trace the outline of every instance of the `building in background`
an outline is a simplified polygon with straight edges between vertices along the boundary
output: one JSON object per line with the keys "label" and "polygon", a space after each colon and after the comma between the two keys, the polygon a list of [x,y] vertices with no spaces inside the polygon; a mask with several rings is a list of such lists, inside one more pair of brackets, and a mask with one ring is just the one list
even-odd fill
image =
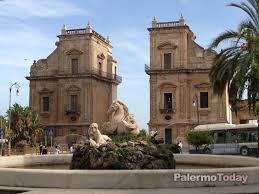
{"label": "building in background", "polygon": [[201,124],[216,123],[222,123],[229,122],[231,118],[231,112],[229,107],[229,103],[227,90],[220,96],[214,94],[212,86],[209,80],[209,74],[213,60],[216,54],[214,51],[205,49],[198,45],[195,41],[195,35],[185,23],[183,16],[178,21],[170,22],[157,22],[155,17],[152,22],[152,26],[148,30],[150,34],[150,66],[145,66],[145,71],[150,77],[150,120],[148,124],[150,130],[158,130],[158,137],[166,143],[175,143],[180,140],[185,141],[185,136],[188,131],[197,125]]}
{"label": "building in background", "polygon": [[63,27],[56,43],[56,49],[45,59],[36,60],[31,67],[30,76],[26,77],[30,82],[30,106],[34,107],[38,112],[41,118],[42,123],[46,129],[53,128],[55,136],[65,136],[71,134],[85,135],[88,127],[93,121],[100,125],[108,120],[107,111],[112,101],[116,99],[117,91],[117,87],[121,82],[121,77],[117,75],[117,63],[112,54],[112,46],[109,38],[105,38],[92,29],[89,23],[86,28],[80,29],[73,29],[67,30],[65,24]]}
{"label": "building in background", "polygon": [[[245,124],[253,122],[256,122],[258,118],[253,111],[253,110],[252,106],[249,111],[249,108],[248,101],[246,100],[239,100],[241,101],[237,101],[236,108],[236,112],[233,111],[232,114],[233,121],[231,121],[235,124]],[[257,101],[257,105],[259,102],[259,101]]]}

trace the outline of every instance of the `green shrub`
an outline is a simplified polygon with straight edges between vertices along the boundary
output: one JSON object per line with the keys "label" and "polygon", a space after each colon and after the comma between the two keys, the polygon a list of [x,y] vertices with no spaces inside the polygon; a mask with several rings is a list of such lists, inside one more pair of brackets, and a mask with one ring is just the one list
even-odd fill
{"label": "green shrub", "polygon": [[158,150],[159,150],[164,153],[168,152],[169,151],[173,152],[174,153],[180,153],[180,147],[178,145],[174,144],[158,144],[157,146]]}
{"label": "green shrub", "polygon": [[204,145],[209,144],[213,142],[213,138],[210,136],[208,132],[204,131],[190,131],[187,135],[187,140],[188,144],[189,144],[195,147],[196,150],[199,150],[202,145]]}
{"label": "green shrub", "polygon": [[112,142],[117,143],[121,143],[131,141],[137,140],[146,141],[149,143],[150,143],[150,136],[146,134],[146,132],[143,128],[138,135],[136,135],[128,133],[121,134],[109,135],[109,136],[112,140]]}

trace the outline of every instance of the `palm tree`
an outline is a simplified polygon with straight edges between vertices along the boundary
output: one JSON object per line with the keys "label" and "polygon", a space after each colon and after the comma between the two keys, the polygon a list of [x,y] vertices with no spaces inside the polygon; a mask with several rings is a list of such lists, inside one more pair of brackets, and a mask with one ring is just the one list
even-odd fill
{"label": "palm tree", "polygon": [[214,92],[218,94],[222,94],[225,90],[227,84],[230,95],[230,102],[235,109],[235,104],[238,99],[241,99],[245,91],[247,91],[247,95],[249,107],[250,110],[251,106],[255,112],[255,105],[259,95],[259,52],[259,0],[247,0],[247,4],[243,2],[239,4],[233,3],[229,4],[229,6],[236,7],[242,10],[249,16],[247,20],[241,21],[237,30],[238,31],[229,30],[221,34],[216,38],[212,41],[210,48],[214,48],[218,47],[221,43],[229,41],[230,43],[227,47],[222,49],[217,55],[210,73],[210,79],[213,86]]}
{"label": "palm tree", "polygon": [[24,109],[23,122],[24,132],[26,135],[28,143],[29,141],[31,144],[35,144],[35,139],[38,133],[39,134],[42,130],[40,122],[39,116],[36,112],[32,107],[25,107]]}
{"label": "palm tree", "polygon": [[[219,52],[216,57],[210,73],[210,78],[215,93],[221,95],[225,90],[227,85],[230,98],[230,102],[236,113],[237,112],[236,105],[238,100],[242,99],[245,92],[247,92],[247,98],[249,107],[249,111],[252,107],[254,113],[256,110],[256,102],[259,97],[259,0],[247,0],[247,2],[229,4],[229,6],[235,7],[246,13],[248,17],[245,21],[241,21],[236,31],[230,30],[226,31],[218,36],[211,44],[210,48],[216,48],[222,43],[227,41],[231,43]],[[259,136],[258,138],[258,158],[259,156]]]}
{"label": "palm tree", "polygon": [[11,138],[13,145],[21,141],[26,140],[28,144],[35,144],[35,139],[36,135],[42,131],[39,117],[35,110],[31,107],[22,107],[22,106],[18,104],[14,104],[13,107],[6,113],[10,114],[11,121],[11,125],[12,133]]}

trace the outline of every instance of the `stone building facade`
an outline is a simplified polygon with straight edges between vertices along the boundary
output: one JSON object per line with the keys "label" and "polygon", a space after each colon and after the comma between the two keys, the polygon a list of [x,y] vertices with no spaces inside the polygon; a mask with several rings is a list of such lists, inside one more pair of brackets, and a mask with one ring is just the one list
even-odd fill
{"label": "stone building facade", "polygon": [[[237,109],[235,113],[234,111],[232,114],[232,122],[235,124],[243,124],[251,122],[252,120],[255,121],[258,119],[258,118],[253,111],[251,106],[250,111],[249,108],[248,101],[246,100],[241,100],[237,102],[236,109]],[[259,102],[259,101],[257,101],[257,105]]]}
{"label": "stone building facade", "polygon": [[198,124],[219,123],[228,122],[231,116],[231,112],[229,108],[228,95],[227,90],[220,96],[213,94],[213,90],[209,78],[209,74],[212,63],[216,53],[210,50],[204,49],[195,42],[195,35],[185,23],[183,16],[178,21],[170,22],[157,22],[155,17],[152,22],[152,26],[148,30],[150,34],[150,66],[145,66],[145,71],[150,77],[150,113],[149,130],[158,130],[158,138],[162,140],[166,143],[175,143],[180,140],[186,141],[185,136],[187,132]]}
{"label": "stone building facade", "polygon": [[45,59],[36,60],[31,67],[30,76],[26,77],[30,82],[30,106],[34,107],[40,115],[42,123],[46,129],[53,128],[55,136],[65,136],[69,134],[76,134],[85,135],[88,127],[93,121],[100,125],[109,120],[108,119],[107,111],[112,101],[116,99],[117,91],[117,85],[121,83],[121,77],[117,75],[117,63],[115,59],[112,55],[112,46],[109,38],[105,38],[92,29],[89,23],[86,28],[80,29],[68,29],[64,25],[58,38],[60,39],[56,42],[56,49]]}

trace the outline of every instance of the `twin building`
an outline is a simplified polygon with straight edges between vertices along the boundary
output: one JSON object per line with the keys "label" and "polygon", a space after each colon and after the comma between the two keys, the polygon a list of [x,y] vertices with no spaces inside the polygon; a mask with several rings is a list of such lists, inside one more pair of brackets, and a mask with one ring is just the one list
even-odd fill
{"label": "twin building", "polygon": [[[117,86],[122,82],[122,78],[117,74],[117,62],[112,53],[112,45],[109,39],[104,37],[93,30],[89,23],[85,29],[68,29],[64,25],[56,43],[56,49],[45,59],[36,60],[31,67],[30,76],[26,77],[30,82],[30,106],[34,107],[40,115],[42,123],[46,129],[53,128],[55,136],[66,136],[70,134],[86,135],[86,130],[93,121],[100,125],[108,120],[107,111],[110,105],[117,97]],[[150,34],[150,65],[146,65],[145,71],[150,77],[150,113],[149,130],[158,130],[158,137],[166,143],[172,143],[180,140],[185,141],[185,134],[198,124],[219,123],[229,122],[232,116],[229,104],[227,88],[222,96],[215,95],[209,80],[209,74],[216,52],[204,49],[195,42],[195,35],[185,23],[183,16],[178,21],[170,22],[159,22],[154,18],[151,26],[148,30]]]}

